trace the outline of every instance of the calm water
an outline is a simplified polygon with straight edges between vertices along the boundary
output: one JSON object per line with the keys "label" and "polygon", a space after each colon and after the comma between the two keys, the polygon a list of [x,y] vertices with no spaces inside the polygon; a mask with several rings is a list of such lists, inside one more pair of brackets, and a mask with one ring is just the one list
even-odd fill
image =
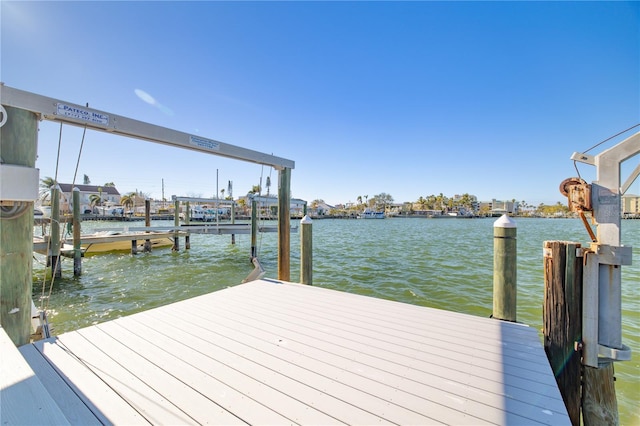
{"label": "calm water", "polygon": [[[313,222],[314,285],[371,296],[487,317],[492,311],[493,219],[403,219],[378,220],[317,220]],[[249,261],[250,235],[236,235],[236,245],[230,244],[230,236],[192,235],[191,250],[174,253],[169,249],[158,249],[152,253],[133,256],[127,253],[99,255],[83,258],[83,277],[73,278],[73,260],[65,259],[63,266],[63,279],[55,283],[50,296],[45,298],[57,334],[238,284],[252,271]],[[516,219],[518,238],[518,320],[540,330],[542,326],[543,280],[543,261],[542,248],[544,240],[567,240],[585,243],[590,239],[581,221],[572,219]],[[640,394],[640,288],[640,220],[627,220],[622,223],[622,244],[633,246],[633,265],[623,267],[623,342],[634,350],[632,360],[616,364],[616,388],[622,425],[640,425],[637,407]],[[277,237],[275,233],[258,235],[259,257],[268,277],[277,278]],[[43,286],[45,268],[38,261],[34,265],[34,299],[49,295],[49,282]],[[291,281],[299,281],[299,234],[292,234]],[[83,233],[99,228],[114,227],[118,224],[84,222]],[[153,226],[172,225],[172,222],[154,222]]]}

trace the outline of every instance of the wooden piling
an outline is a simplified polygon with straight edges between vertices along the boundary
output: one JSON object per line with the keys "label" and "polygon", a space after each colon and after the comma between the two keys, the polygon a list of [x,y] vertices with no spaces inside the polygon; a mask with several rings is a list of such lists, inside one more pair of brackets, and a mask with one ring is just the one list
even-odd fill
{"label": "wooden piling", "polygon": [[[151,225],[150,209],[151,209],[150,201],[149,199],[145,199],[145,227],[150,227]],[[143,252],[148,253],[146,252],[151,252],[152,248],[151,241],[150,239],[146,239],[144,245]]]}
{"label": "wooden piling", "polygon": [[[230,224],[235,224],[235,203],[232,199],[231,210]],[[231,244],[234,245],[235,243],[235,234],[231,234]]]}
{"label": "wooden piling", "polygon": [[257,219],[257,201],[254,199],[252,199],[251,204],[251,238],[250,259],[251,262],[257,255],[257,234],[258,230]]}
{"label": "wooden piling", "polygon": [[278,257],[277,261],[278,277],[279,280],[290,281],[290,236],[291,232],[290,227],[290,203],[291,198],[290,191],[291,169],[285,167],[279,171],[278,206]]}
{"label": "wooden piling", "polygon": [[73,203],[73,220],[72,224],[73,234],[73,247],[74,251],[73,264],[73,270],[74,276],[81,276],[82,272],[82,262],[81,239],[81,234],[80,193],[80,189],[74,186],[72,195]]}
{"label": "wooden piling", "polygon": [[614,365],[611,361],[606,363],[600,364],[598,368],[587,366],[583,366],[583,399],[582,404],[583,422],[584,426],[615,425],[619,425],[619,418],[615,388]]}
{"label": "wooden piling", "polygon": [[516,321],[517,303],[517,250],[516,239],[517,231],[515,222],[505,214],[494,222],[494,253],[493,284],[493,312],[492,317],[497,319],[514,322]]}
{"label": "wooden piling", "polygon": [[51,189],[51,216],[50,247],[50,254],[49,252],[52,276],[55,278],[61,278],[60,251],[60,243],[61,239],[60,228],[60,188],[57,181]]}
{"label": "wooden piling", "polygon": [[[0,323],[15,345],[20,346],[29,342],[31,329],[32,272],[33,252],[33,202],[30,202],[24,213],[13,217],[0,216]],[[3,163],[35,168],[37,149],[38,118],[35,114],[25,110],[5,106],[6,121],[0,129],[0,150]]]}
{"label": "wooden piling", "polygon": [[580,247],[579,243],[556,241],[544,241],[544,284],[543,325],[544,347],[573,426],[580,426],[581,392],[581,379],[582,369],[580,352],[576,350],[581,342],[582,324],[582,256],[577,256],[577,251]]}
{"label": "wooden piling", "polygon": [[312,219],[308,216],[306,214],[300,222],[301,227],[300,236],[301,234],[300,253],[300,283],[305,284],[312,285]]}
{"label": "wooden piling", "polygon": [[174,237],[174,245],[173,243],[172,251],[177,251],[179,250],[179,246],[178,229],[180,225],[179,212],[180,214],[180,201],[176,200],[175,199],[174,206],[174,224],[175,228]]}

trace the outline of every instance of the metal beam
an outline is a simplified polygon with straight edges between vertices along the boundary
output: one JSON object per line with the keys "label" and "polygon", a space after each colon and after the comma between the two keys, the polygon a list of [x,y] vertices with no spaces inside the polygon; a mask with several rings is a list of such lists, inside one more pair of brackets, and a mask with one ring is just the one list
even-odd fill
{"label": "metal beam", "polygon": [[70,124],[95,130],[191,150],[239,160],[270,166],[280,170],[284,168],[294,169],[295,165],[294,161],[202,137],[135,120],[107,112],[9,87],[0,83],[0,97],[2,105],[18,108],[36,113],[43,119]]}
{"label": "metal beam", "polygon": [[[278,197],[271,197],[252,195],[250,198],[260,203],[275,205],[278,204]],[[290,198],[290,204],[293,205],[303,205],[307,204],[307,201],[300,199]]]}
{"label": "metal beam", "polygon": [[220,205],[231,205],[235,203],[233,200],[211,198],[191,197],[187,197],[172,195],[172,201],[188,202],[201,203],[208,203],[206,204],[216,203]]}

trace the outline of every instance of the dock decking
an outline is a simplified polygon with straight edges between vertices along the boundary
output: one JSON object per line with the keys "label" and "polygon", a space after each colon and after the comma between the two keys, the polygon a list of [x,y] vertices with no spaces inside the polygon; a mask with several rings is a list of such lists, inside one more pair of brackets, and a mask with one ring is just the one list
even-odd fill
{"label": "dock decking", "polygon": [[[527,326],[302,285],[262,279],[75,331],[18,348],[35,375],[70,423],[77,424],[393,424],[539,424],[554,425],[571,424],[537,333]],[[15,418],[17,406],[5,406],[5,396],[18,393],[20,387],[2,381],[2,421]],[[19,413],[29,419],[29,401],[25,399]],[[47,407],[35,400],[31,406]],[[2,372],[8,361],[2,356]]]}

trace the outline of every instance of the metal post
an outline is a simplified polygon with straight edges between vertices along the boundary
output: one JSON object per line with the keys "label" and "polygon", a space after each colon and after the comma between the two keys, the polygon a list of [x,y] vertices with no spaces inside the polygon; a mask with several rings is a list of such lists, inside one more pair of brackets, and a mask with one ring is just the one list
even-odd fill
{"label": "metal post", "polygon": [[494,222],[494,259],[493,282],[493,313],[492,317],[497,319],[514,322],[516,321],[517,301],[517,250],[516,239],[517,231],[515,222],[505,214]]}
{"label": "metal post", "polygon": [[300,283],[305,284],[312,285],[312,257],[313,259],[312,250],[312,221],[310,217],[305,214],[303,218],[300,222],[301,226],[300,261]]}
{"label": "metal post", "polygon": [[82,272],[82,266],[81,235],[80,195],[80,189],[74,186],[72,195],[73,205],[73,220],[72,224],[73,234],[74,261],[73,266],[74,276],[81,276]]}

